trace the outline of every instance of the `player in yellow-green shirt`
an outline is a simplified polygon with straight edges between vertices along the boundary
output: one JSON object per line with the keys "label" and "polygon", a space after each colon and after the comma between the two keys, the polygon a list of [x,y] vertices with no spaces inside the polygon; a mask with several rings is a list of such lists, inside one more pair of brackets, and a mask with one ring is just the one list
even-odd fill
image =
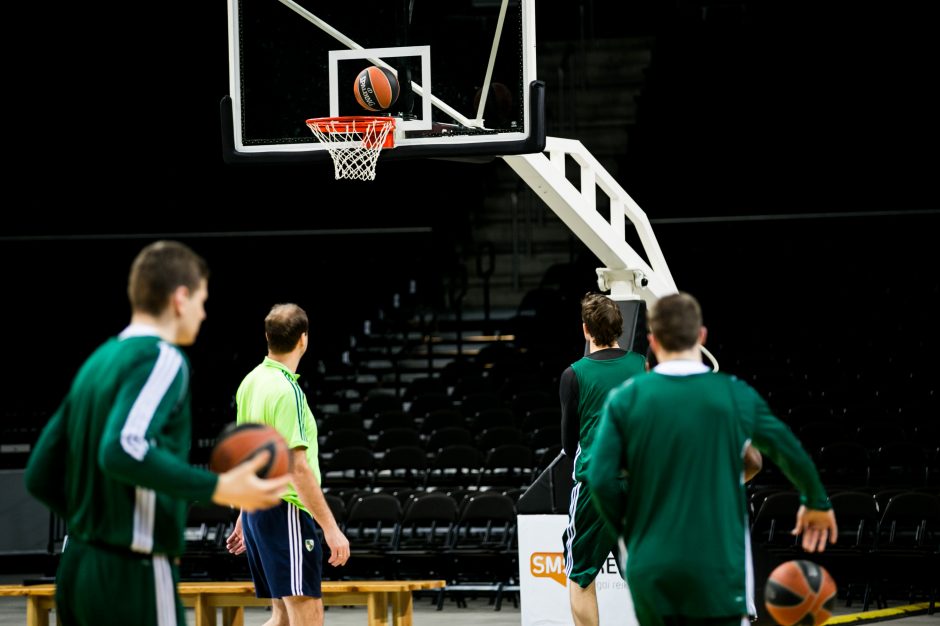
{"label": "player in yellow-green shirt", "polygon": [[271,509],[252,513],[242,512],[226,544],[233,554],[246,553],[257,597],[272,599],[272,623],[309,626],[322,625],[324,618],[321,587],[323,549],[317,536],[315,523],[319,525],[330,551],[329,562],[335,566],[343,566],[349,557],[349,543],[337,525],[320,487],[316,424],[304,393],[298,384],[296,370],[307,348],[309,322],[306,312],[296,304],[275,304],[264,320],[268,356],[243,379],[236,393],[237,423],[261,423],[274,427],[283,436],[291,450],[291,484],[280,505]]}

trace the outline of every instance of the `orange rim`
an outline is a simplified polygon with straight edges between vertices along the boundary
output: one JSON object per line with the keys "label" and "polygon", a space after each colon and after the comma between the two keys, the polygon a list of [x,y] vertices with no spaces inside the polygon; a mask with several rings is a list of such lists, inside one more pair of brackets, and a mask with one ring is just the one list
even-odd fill
{"label": "orange rim", "polygon": [[315,127],[321,132],[326,134],[356,132],[366,132],[371,126],[381,123],[390,124],[389,131],[383,142],[383,148],[394,148],[394,132],[396,121],[395,117],[369,116],[340,116],[336,117],[311,118],[306,120],[306,124],[311,127]]}

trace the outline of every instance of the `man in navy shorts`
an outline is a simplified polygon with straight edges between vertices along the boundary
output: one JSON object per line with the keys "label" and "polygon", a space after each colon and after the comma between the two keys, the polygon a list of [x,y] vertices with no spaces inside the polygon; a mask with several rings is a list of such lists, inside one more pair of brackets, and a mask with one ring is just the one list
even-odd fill
{"label": "man in navy shorts", "polygon": [[298,381],[297,367],[308,345],[308,318],[302,307],[289,303],[275,305],[265,319],[265,334],[268,346],[268,356],[244,378],[236,393],[237,423],[259,422],[272,426],[282,434],[291,450],[291,483],[280,504],[261,513],[242,513],[227,543],[229,551],[235,554],[246,552],[258,598],[272,598],[272,617],[264,626],[322,626],[324,617],[321,587],[323,549],[317,534],[317,524],[321,529],[330,554],[329,563],[334,566],[343,566],[351,555],[348,541],[337,525],[320,487],[316,423]]}

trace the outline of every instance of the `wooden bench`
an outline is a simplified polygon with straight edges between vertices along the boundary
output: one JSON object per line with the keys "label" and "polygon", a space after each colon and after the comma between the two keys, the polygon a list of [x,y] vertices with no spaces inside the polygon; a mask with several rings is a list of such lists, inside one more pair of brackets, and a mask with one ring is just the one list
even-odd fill
{"label": "wooden bench", "polygon": [[[323,605],[333,606],[366,605],[368,626],[387,626],[389,622],[389,609],[391,608],[393,626],[412,626],[413,608],[412,591],[436,589],[446,586],[444,580],[389,581],[377,580],[373,581],[322,581]],[[195,608],[195,626],[216,626],[217,609],[222,609],[222,626],[244,626],[244,607],[268,607],[272,600],[256,598],[253,582],[243,582],[182,582],[177,587],[184,606]],[[50,612],[55,606],[55,584],[35,585],[0,585],[0,596],[19,596],[27,598],[27,626],[48,626]]]}

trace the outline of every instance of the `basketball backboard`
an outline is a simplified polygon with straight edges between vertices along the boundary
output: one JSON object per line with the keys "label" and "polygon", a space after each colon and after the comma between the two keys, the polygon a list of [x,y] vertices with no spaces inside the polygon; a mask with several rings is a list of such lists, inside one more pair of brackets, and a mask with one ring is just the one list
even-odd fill
{"label": "basketball backboard", "polygon": [[402,91],[396,103],[382,114],[397,117],[395,149],[384,151],[382,158],[411,157],[459,158],[540,152],[544,146],[544,84],[536,80],[534,0],[358,0],[354,2],[317,2],[313,0],[228,0],[230,91],[221,103],[223,140],[226,162],[286,162],[329,159],[327,151],[304,122],[310,118],[377,114],[363,109],[355,100],[353,85],[360,71],[371,64],[388,67],[397,74]]}

